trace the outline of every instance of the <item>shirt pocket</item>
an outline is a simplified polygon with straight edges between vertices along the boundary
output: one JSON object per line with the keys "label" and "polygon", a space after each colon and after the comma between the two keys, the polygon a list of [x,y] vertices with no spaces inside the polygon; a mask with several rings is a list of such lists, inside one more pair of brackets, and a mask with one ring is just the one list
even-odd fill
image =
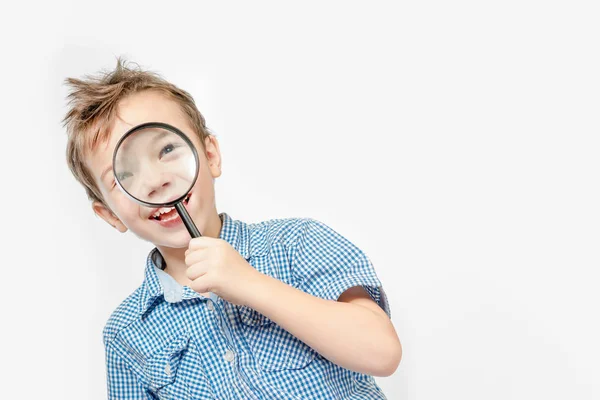
{"label": "shirt pocket", "polygon": [[144,374],[149,390],[162,400],[191,400],[191,396],[185,379],[181,376],[180,369],[180,364],[183,356],[187,350],[189,341],[189,336],[187,332],[182,332],[167,342],[163,348],[155,352],[148,357],[144,366]]}
{"label": "shirt pocket", "polygon": [[277,371],[302,369],[306,367],[314,360],[316,352],[311,348],[268,318],[260,313],[246,306],[237,306],[238,312],[242,325],[242,329],[244,337],[250,348],[258,366],[264,371]]}

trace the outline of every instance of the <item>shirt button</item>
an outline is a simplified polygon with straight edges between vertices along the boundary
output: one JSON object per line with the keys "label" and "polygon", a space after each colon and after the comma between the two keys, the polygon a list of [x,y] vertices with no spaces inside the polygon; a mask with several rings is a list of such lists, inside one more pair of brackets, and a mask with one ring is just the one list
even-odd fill
{"label": "shirt button", "polygon": [[165,373],[170,376],[171,374],[171,368],[169,363],[167,363],[165,367]]}
{"label": "shirt button", "polygon": [[225,354],[224,357],[225,360],[229,362],[232,362],[234,359],[234,353],[230,350],[228,349]]}
{"label": "shirt button", "polygon": [[208,300],[208,302],[207,306],[210,311],[214,311],[214,305],[212,301]]}

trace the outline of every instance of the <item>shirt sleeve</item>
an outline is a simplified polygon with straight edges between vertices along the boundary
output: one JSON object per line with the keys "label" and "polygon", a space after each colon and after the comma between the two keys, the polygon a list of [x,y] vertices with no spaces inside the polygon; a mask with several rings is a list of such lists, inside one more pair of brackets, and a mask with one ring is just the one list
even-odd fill
{"label": "shirt sleeve", "polygon": [[152,400],[155,398],[145,390],[139,382],[137,378],[128,367],[110,346],[106,346],[106,353],[107,377],[107,392],[109,400]]}
{"label": "shirt sleeve", "polygon": [[295,243],[291,259],[292,274],[297,288],[314,296],[330,300],[337,300],[342,293],[351,287],[362,286],[370,296],[386,313],[391,319],[391,314],[386,295],[370,260],[365,253],[347,239],[325,224],[312,218],[306,218]]}

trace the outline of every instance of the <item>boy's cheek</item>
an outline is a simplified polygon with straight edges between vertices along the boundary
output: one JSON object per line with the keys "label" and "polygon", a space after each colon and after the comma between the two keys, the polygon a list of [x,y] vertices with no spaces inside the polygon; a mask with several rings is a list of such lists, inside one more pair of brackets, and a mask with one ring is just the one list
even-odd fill
{"label": "boy's cheek", "polygon": [[112,194],[111,197],[112,197],[109,205],[113,211],[125,224],[129,226],[129,223],[133,221],[138,220],[144,215],[143,212],[142,207],[130,199],[126,197],[120,190],[118,194]]}

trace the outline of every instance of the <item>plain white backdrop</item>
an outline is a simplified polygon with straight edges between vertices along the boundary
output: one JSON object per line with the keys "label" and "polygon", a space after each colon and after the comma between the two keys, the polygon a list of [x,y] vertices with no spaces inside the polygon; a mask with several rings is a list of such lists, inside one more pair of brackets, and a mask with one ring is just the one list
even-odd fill
{"label": "plain white backdrop", "polygon": [[94,215],[83,191],[67,169],[65,158],[66,133],[59,123],[66,110],[64,79],[113,68],[120,55],[160,74],[191,93],[222,146],[223,174],[216,183],[218,209],[249,223],[281,217],[310,217],[322,220],[368,253],[389,297],[393,320],[405,350],[401,364],[394,376],[376,379],[390,399],[600,399],[599,244],[600,237],[599,140],[600,73],[598,7],[594,1],[318,2],[201,2],[117,1],[89,2],[59,1],[11,4],[2,11],[1,108],[3,125],[1,342],[3,398],[106,399],[102,328],[112,310],[142,282],[145,257],[152,246],[129,234],[121,235]]}

